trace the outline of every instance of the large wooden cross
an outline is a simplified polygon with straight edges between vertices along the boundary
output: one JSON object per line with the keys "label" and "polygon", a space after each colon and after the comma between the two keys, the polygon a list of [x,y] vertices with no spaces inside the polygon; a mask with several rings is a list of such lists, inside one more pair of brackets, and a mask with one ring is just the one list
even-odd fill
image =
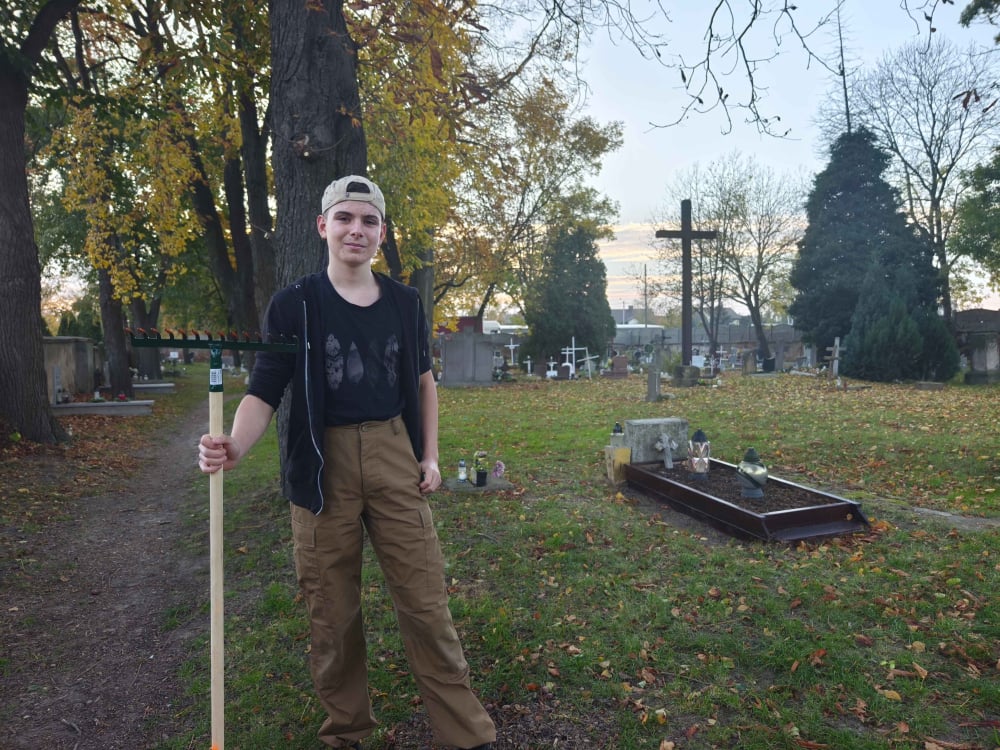
{"label": "large wooden cross", "polygon": [[691,365],[692,349],[692,268],[691,239],[715,239],[719,235],[715,230],[703,231],[696,231],[692,229],[691,218],[691,199],[684,199],[681,203],[681,230],[656,230],[655,237],[659,239],[682,239],[682,298],[681,345],[682,365]]}

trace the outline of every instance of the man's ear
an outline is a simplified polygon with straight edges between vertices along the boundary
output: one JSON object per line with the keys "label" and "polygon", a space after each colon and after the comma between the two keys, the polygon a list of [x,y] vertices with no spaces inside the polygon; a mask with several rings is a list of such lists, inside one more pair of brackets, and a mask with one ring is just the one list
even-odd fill
{"label": "man's ear", "polygon": [[324,214],[318,215],[316,220],[317,230],[320,237],[325,239],[326,225],[326,219]]}

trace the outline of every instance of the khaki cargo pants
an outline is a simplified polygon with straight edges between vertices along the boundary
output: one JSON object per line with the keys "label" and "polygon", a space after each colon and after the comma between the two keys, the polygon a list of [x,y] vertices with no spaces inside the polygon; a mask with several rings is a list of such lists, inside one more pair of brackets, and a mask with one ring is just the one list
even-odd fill
{"label": "khaki cargo pants", "polygon": [[343,747],[370,734],[376,723],[369,698],[366,650],[361,604],[362,533],[367,530],[393,600],[408,659],[438,743],[466,748],[496,740],[494,724],[470,688],[469,671],[448,607],[443,558],[426,498],[419,492],[419,469],[402,419],[328,428],[324,437],[324,510],[319,514],[291,505],[296,573],[308,607],[311,623],[310,667],[316,691],[328,715],[318,735],[327,746]]}

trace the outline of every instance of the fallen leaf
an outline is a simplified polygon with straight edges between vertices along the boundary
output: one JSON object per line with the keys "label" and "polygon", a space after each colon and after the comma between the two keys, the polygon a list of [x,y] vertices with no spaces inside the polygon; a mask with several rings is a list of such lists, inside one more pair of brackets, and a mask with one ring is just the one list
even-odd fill
{"label": "fallen leaf", "polygon": [[902,701],[902,696],[897,691],[889,689],[888,690],[878,689],[879,693],[888,700],[895,701]]}
{"label": "fallen leaf", "polygon": [[816,649],[810,656],[810,664],[813,666],[823,666],[823,658],[827,653],[827,649]]}

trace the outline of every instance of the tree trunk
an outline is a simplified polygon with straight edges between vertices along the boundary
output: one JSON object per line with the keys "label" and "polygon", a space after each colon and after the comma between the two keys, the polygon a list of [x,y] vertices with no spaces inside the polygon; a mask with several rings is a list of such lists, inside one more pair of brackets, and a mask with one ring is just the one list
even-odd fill
{"label": "tree trunk", "polygon": [[278,288],[304,274],[320,270],[326,266],[326,250],[315,229],[324,187],[336,178],[352,174],[366,174],[367,150],[363,131],[358,83],[356,45],[348,34],[342,0],[318,0],[308,3],[290,3],[283,0],[269,0],[272,64],[270,96],[273,122],[272,158],[277,202],[277,223],[275,235],[275,261]]}
{"label": "tree trunk", "polygon": [[98,269],[99,299],[104,339],[105,355],[108,364],[110,394],[113,399],[120,393],[131,399],[134,394],[125,335],[125,321],[121,302],[116,298],[110,275],[106,269]]}
{"label": "tree trunk", "polygon": [[10,56],[0,61],[0,184],[3,188],[0,192],[0,420],[29,440],[48,443],[66,439],[66,435],[53,416],[48,397],[43,345],[44,325],[40,308],[41,297],[40,266],[28,198],[24,136],[24,118],[27,100],[26,81],[15,68]]}
{"label": "tree trunk", "polygon": [[0,279],[0,418],[28,439],[37,442],[55,442],[69,438],[54,417],[49,405],[42,340],[44,328],[41,312],[40,266],[30,210],[25,158],[24,127],[30,66],[38,62],[57,24],[81,0],[49,0],[38,11],[17,53],[8,42],[0,59],[0,186]]}
{"label": "tree trunk", "polygon": [[[348,34],[341,0],[315,0],[309,3],[291,3],[284,0],[269,0],[272,66],[270,94],[272,121],[272,158],[277,206],[277,221],[274,239],[275,283],[280,289],[302,275],[324,269],[327,258],[326,248],[317,234],[316,218],[321,209],[322,194],[327,184],[342,176],[366,173],[367,149],[362,125],[357,74],[356,46]],[[288,429],[288,402],[284,399],[277,418],[279,436],[284,440]]]}
{"label": "tree trunk", "polygon": [[763,360],[771,359],[772,355],[763,322],[759,307],[750,307],[750,314],[751,318],[758,342],[758,350]]}
{"label": "tree trunk", "polygon": [[394,225],[391,219],[386,220],[387,227],[386,238],[383,244],[382,249],[383,257],[386,263],[390,277],[396,280],[402,280],[402,264],[397,242],[395,236]]}
{"label": "tree trunk", "polygon": [[240,92],[239,97],[239,116],[242,138],[241,154],[246,188],[254,283],[254,305],[257,312],[259,329],[260,318],[276,288],[274,251],[271,240],[273,225],[269,207],[270,192],[267,176],[267,147],[266,124],[263,132],[258,128],[256,104],[251,94]]}
{"label": "tree trunk", "polygon": [[[226,162],[224,170],[224,183],[229,211],[229,222],[236,264],[236,272],[230,306],[234,312],[231,316],[235,322],[237,333],[256,331],[259,318],[255,297],[253,253],[251,239],[247,228],[241,162],[237,159],[231,159]],[[233,349],[234,365],[246,364],[248,369],[252,367],[253,353]]]}
{"label": "tree trunk", "polygon": [[[166,354],[162,349],[147,347],[140,347],[133,350],[139,377],[158,379],[162,376],[161,360]],[[132,313],[132,327],[148,330],[158,327],[158,322],[160,302],[158,297],[152,299],[148,307],[144,299],[138,298],[134,299],[130,305]],[[121,306],[119,305],[117,315],[121,316]]]}
{"label": "tree trunk", "polygon": [[433,320],[434,298],[434,279],[433,250],[428,250],[424,259],[424,265],[411,273],[410,286],[417,289],[423,303],[429,331],[434,331]]}

